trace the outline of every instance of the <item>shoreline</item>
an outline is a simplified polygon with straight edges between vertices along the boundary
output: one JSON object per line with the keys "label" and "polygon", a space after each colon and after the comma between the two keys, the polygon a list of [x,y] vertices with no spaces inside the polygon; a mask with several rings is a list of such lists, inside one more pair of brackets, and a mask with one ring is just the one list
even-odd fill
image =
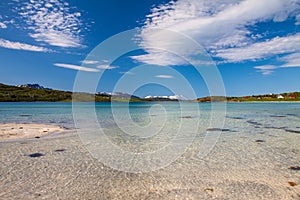
{"label": "shoreline", "polygon": [[[131,102],[129,101],[129,103],[152,103],[159,102],[168,103],[179,102],[198,103],[214,103],[218,102],[225,103],[265,103],[300,103],[300,101],[262,101],[264,100],[258,101],[205,101],[187,100],[181,100],[179,101],[141,101]],[[0,101],[0,103],[74,103],[71,101]],[[80,102],[76,101],[75,103],[111,103],[111,101],[84,101]],[[118,101],[114,101],[114,103],[128,103],[128,102]]]}
{"label": "shoreline", "polygon": [[242,101],[238,102],[234,101],[227,101],[227,103],[300,103],[300,101]]}

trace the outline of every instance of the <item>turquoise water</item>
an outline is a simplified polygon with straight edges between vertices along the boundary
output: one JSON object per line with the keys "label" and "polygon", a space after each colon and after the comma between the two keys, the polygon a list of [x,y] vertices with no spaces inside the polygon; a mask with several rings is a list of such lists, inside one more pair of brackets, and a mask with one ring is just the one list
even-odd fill
{"label": "turquoise water", "polygon": [[[222,135],[226,136],[231,135],[235,137],[244,132],[250,136],[254,136],[258,133],[263,133],[269,131],[279,131],[297,134],[300,134],[300,103],[212,103],[163,102],[141,103],[75,103],[72,108],[72,103],[0,103],[0,123],[41,123],[58,125],[70,129],[76,129],[84,143],[89,143],[90,140],[102,140],[101,134],[110,137],[108,142],[112,140],[114,144],[124,147],[129,143],[135,147],[139,146],[139,151],[154,151],[169,143],[173,140],[182,141],[191,143],[195,137],[207,138],[203,143],[203,149],[199,151],[199,155],[208,153]],[[181,145],[187,148],[188,144],[176,142],[177,147]],[[157,145],[148,145],[153,143]]]}
{"label": "turquoise water", "polygon": [[[70,128],[74,128],[74,123],[72,109],[72,103],[45,103],[41,102],[35,103],[22,103],[0,103],[0,123],[8,123],[12,122],[21,123],[38,123],[55,124]],[[288,128],[299,129],[300,109],[300,103],[227,103],[226,108],[227,109],[221,112],[226,112],[226,121],[225,126],[230,124],[234,121],[243,121],[253,119],[261,120],[265,122],[265,125],[270,125],[281,124]],[[137,123],[148,124],[152,117],[163,115],[186,118],[194,119],[198,119],[202,117],[209,117],[212,109],[210,103],[184,103],[181,105],[177,103],[154,103],[132,103],[128,104],[122,103],[113,103],[114,114],[118,115],[118,119],[122,120],[122,117],[128,110],[132,121]],[[116,126],[110,103],[95,103],[95,109],[99,124],[104,128],[108,128],[111,126]],[[79,105],[83,110],[93,108],[94,104],[86,103],[80,103]],[[243,124],[237,122],[235,125],[237,129],[244,128]],[[124,123],[128,121],[127,117],[123,117]]]}
{"label": "turquoise water", "polygon": [[[80,135],[72,134],[63,136],[5,142],[0,143],[1,174],[0,188],[4,188],[0,193],[1,199],[32,199],[40,197],[47,199],[69,199],[71,195],[75,199],[225,199],[299,199],[300,133],[300,103],[217,103],[213,105],[209,103],[156,103],[133,103],[129,105],[122,103],[111,104],[101,103],[79,103],[73,113],[72,103],[0,103],[0,123],[38,123],[55,124],[72,129],[76,127]],[[43,156],[35,158],[27,156],[40,152]],[[120,147],[123,151],[110,148],[115,146]],[[101,129],[109,140],[99,133]],[[292,181],[297,186],[290,186]],[[72,115],[75,114],[76,124]],[[164,148],[171,144],[170,149]]]}
{"label": "turquoise water", "polygon": [[0,123],[37,123],[56,124],[70,128],[74,127],[73,125],[72,108],[72,104],[70,103],[31,103],[5,103],[1,102],[0,105]]}

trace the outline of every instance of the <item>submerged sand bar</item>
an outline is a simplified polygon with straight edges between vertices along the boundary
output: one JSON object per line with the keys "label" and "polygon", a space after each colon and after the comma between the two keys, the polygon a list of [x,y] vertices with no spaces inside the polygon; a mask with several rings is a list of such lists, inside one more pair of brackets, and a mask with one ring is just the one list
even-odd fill
{"label": "submerged sand bar", "polygon": [[8,123],[4,124],[0,124],[0,140],[20,139],[25,138],[29,138],[40,137],[49,134],[54,133],[58,133],[66,131],[67,130],[57,125],[39,124],[34,124],[14,123]]}

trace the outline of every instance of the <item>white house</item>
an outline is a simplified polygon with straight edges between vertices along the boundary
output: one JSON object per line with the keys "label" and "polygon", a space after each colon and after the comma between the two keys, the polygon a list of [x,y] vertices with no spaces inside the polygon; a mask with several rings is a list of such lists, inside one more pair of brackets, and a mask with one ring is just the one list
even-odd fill
{"label": "white house", "polygon": [[285,98],[281,95],[278,95],[277,98],[279,99],[283,99]]}

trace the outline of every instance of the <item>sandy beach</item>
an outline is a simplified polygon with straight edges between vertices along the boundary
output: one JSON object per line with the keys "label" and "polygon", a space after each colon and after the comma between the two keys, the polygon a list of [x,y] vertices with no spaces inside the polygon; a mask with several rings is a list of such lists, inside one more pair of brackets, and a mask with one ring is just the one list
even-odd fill
{"label": "sandy beach", "polygon": [[[62,137],[52,137],[16,140],[1,143],[0,148],[1,166],[0,175],[0,199],[243,199],[247,200],[256,199],[300,199],[299,185],[300,181],[299,170],[299,138],[292,139],[293,133],[282,134],[283,130],[273,130],[263,134],[258,134],[254,137],[261,139],[255,141],[246,132],[242,132],[236,137],[232,137],[234,133],[229,133],[221,138],[211,153],[202,160],[197,157],[197,150],[203,139],[202,137],[196,138],[195,142],[179,159],[162,169],[147,173],[128,173],[111,169],[92,157],[77,135],[69,135]],[[30,137],[45,135],[44,129],[48,132],[63,130],[54,126],[22,125],[23,129],[31,131]],[[21,124],[11,124],[10,128],[19,128]],[[4,130],[9,129],[7,125],[2,126]],[[289,143],[288,148],[285,143]]]}
{"label": "sandy beach", "polygon": [[33,138],[37,138],[54,133],[61,133],[67,130],[57,125],[40,124],[36,124],[14,123],[8,123],[6,124],[0,124],[0,140],[12,140],[16,139]]}

